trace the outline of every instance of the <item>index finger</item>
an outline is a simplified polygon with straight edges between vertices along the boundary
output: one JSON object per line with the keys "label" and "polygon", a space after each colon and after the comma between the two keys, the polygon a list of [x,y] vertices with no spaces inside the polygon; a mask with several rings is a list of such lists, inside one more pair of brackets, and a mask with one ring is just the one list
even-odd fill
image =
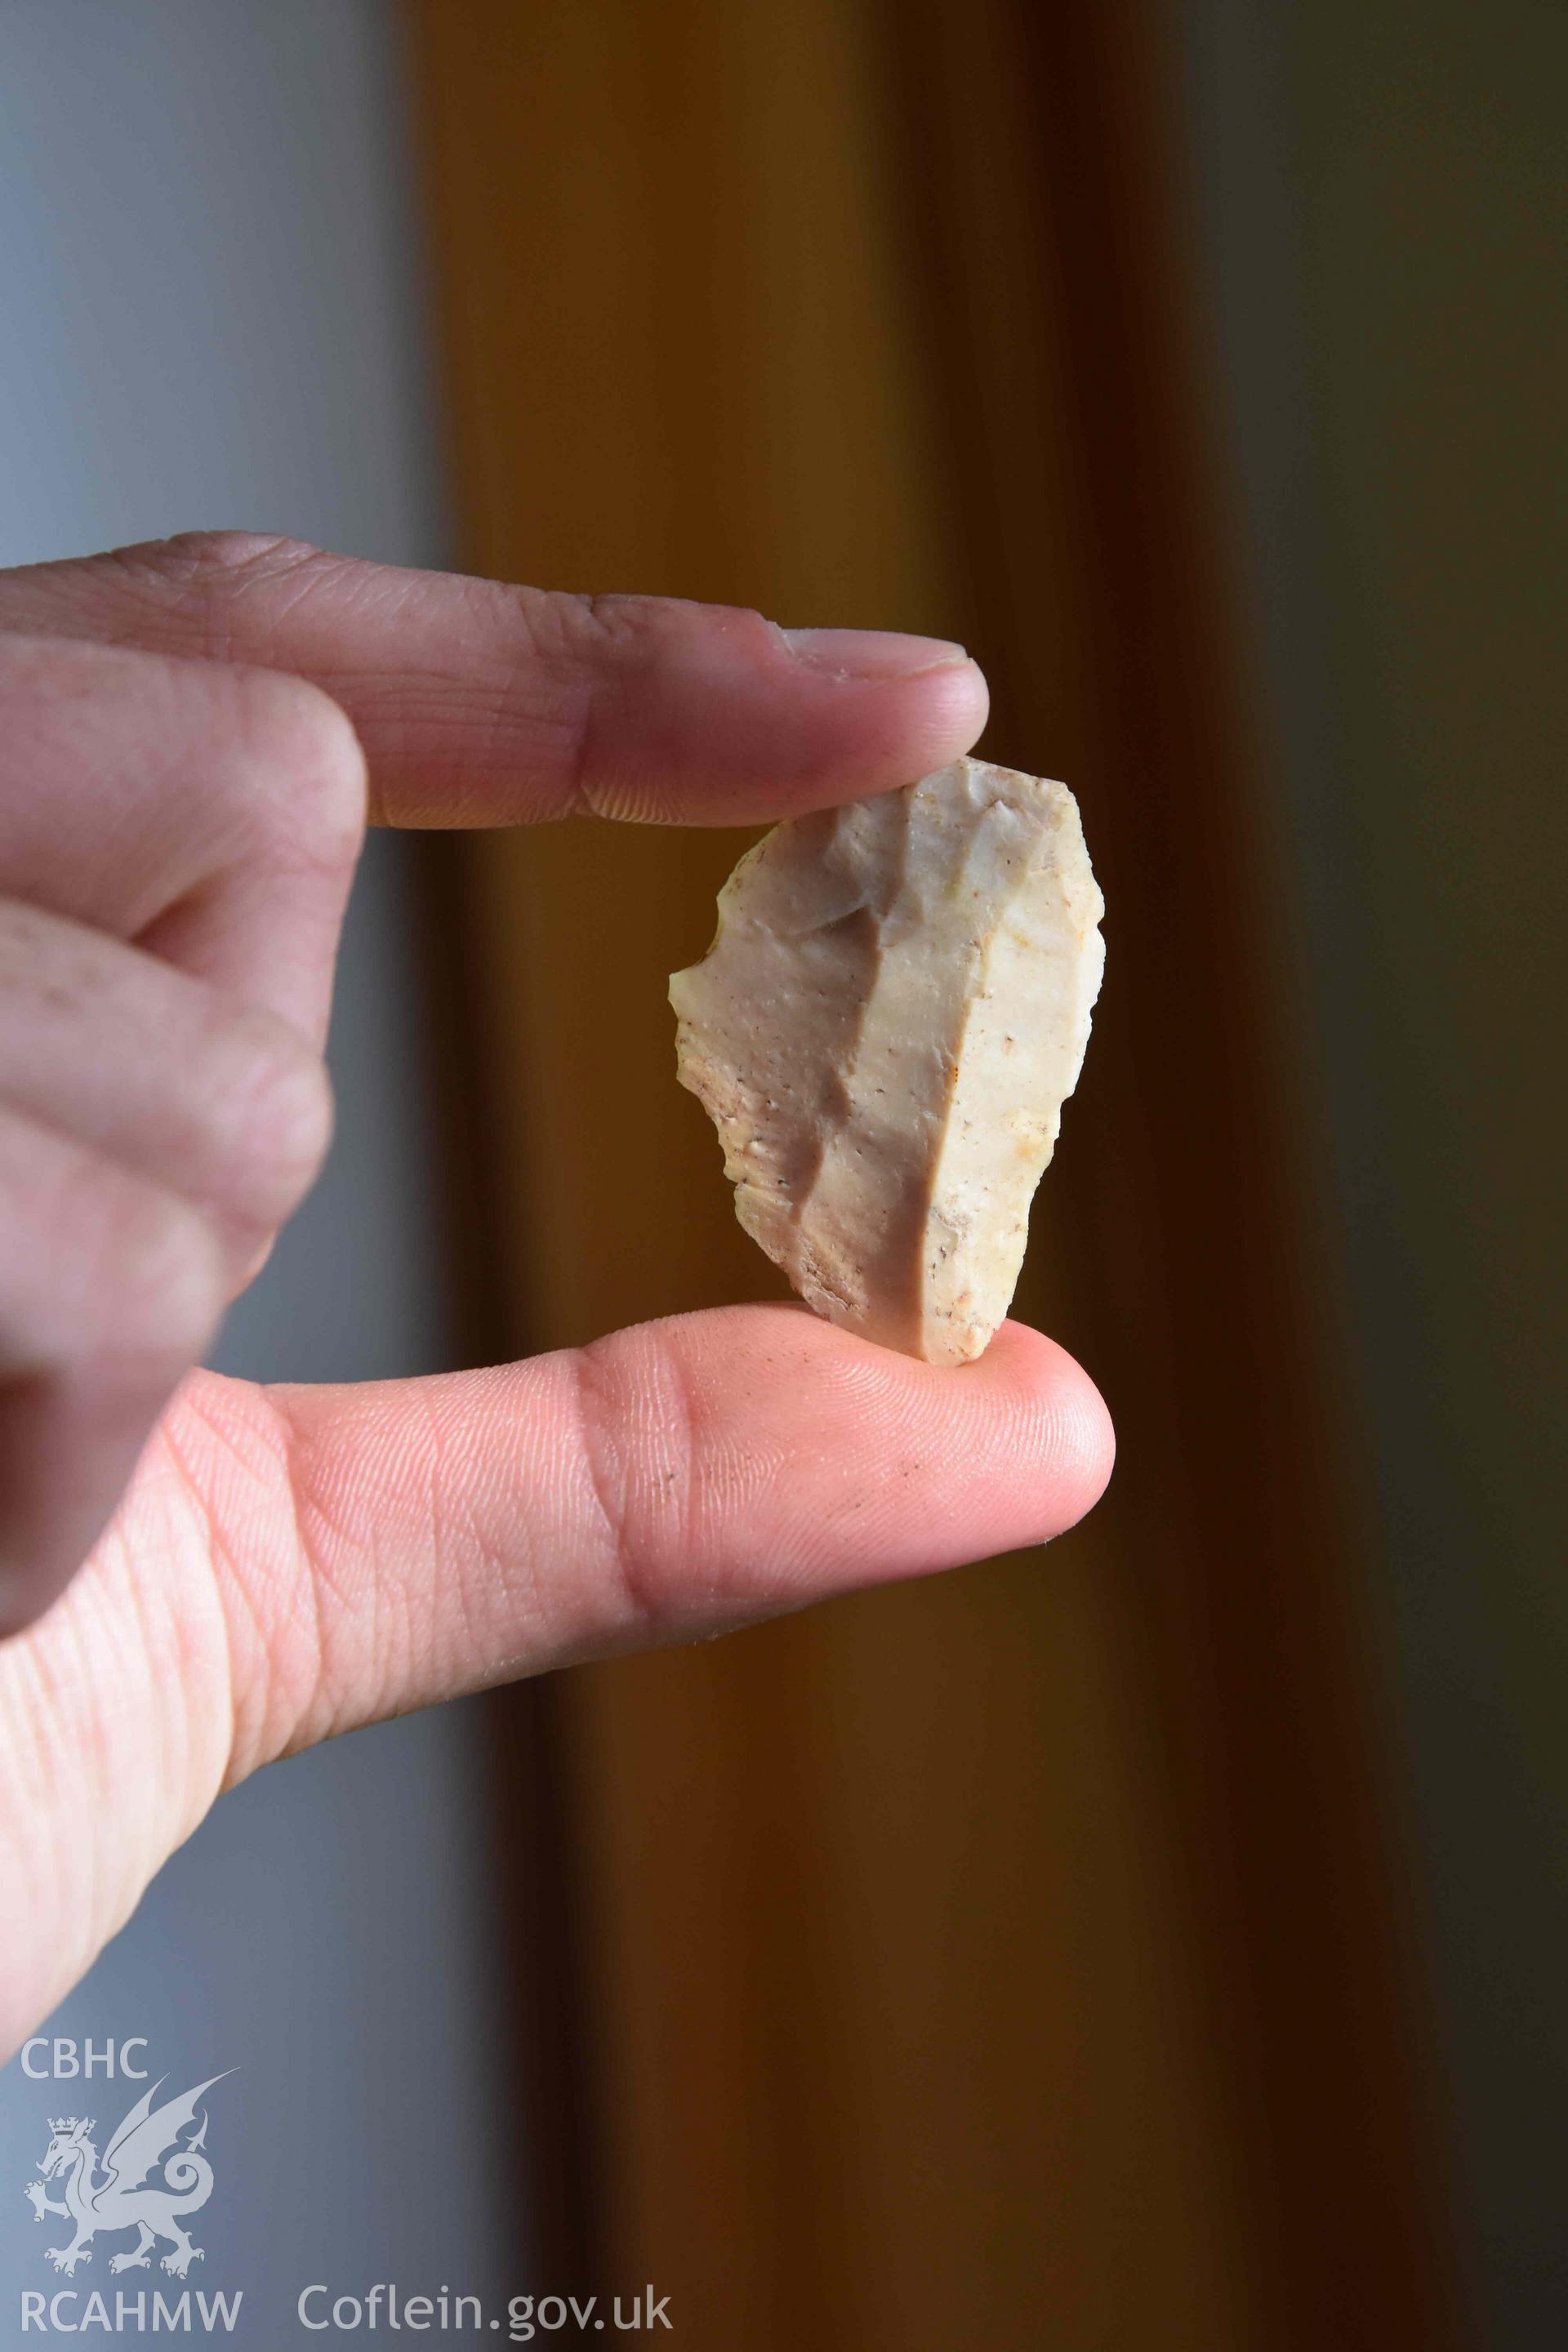
{"label": "index finger", "polygon": [[785,630],[747,610],[640,595],[582,595],[374,564],[278,538],[218,531],[0,573],[0,631],[77,637],[289,671],[321,686],[351,717],[368,757],[374,815],[399,826],[497,826],[581,813],[650,822],[742,824],[805,812],[899,786],[969,750],[984,726],[988,700],[983,676],[961,647],[940,639],[841,628]]}

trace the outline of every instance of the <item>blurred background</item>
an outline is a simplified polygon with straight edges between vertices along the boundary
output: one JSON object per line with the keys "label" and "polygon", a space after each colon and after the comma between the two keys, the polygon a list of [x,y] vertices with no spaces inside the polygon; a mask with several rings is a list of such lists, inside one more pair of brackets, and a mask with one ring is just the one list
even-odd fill
{"label": "blurred background", "polygon": [[[342,1741],[226,1798],[49,2030],[152,2036],[159,2069],[237,2067],[209,2242],[271,2340],[292,2341],[295,2278],[579,2294],[658,2283],[686,2340],[717,2347],[1530,2347],[1568,2325],[1568,1606],[1562,1573],[1562,493],[1564,16],[1546,4],[1152,0],[7,0],[0,8],[0,562],[224,522],[571,588],[635,588],[756,604],[783,622],[905,626],[963,639],[994,681],[989,754],[1073,782],[1107,898],[1108,984],[1018,1302],[1089,1365],[1118,1417],[1121,1457],[1107,1503],[1054,1548],[689,1651],[591,1669]],[[371,845],[352,915],[332,1051],[342,1122],[327,1177],[224,1334],[225,1369],[334,1379],[510,1354],[768,1286],[733,1223],[710,1131],[673,1079],[664,975],[700,950],[739,836],[551,832]],[[0,2095],[0,2165],[26,2179],[42,2092],[8,2068]],[[4,2291],[39,2272],[21,2199],[0,2228]]]}

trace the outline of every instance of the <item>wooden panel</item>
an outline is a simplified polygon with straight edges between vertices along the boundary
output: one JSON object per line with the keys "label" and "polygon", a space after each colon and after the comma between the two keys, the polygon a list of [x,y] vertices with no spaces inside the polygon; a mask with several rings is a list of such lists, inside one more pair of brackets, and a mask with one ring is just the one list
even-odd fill
{"label": "wooden panel", "polygon": [[[567,1676],[557,1702],[579,1868],[604,2281],[658,2281],[691,2342],[766,2347],[1436,2346],[1445,2341],[1331,1498],[1331,1477],[1289,1261],[1293,1227],[1258,998],[1268,984],[1245,834],[1246,744],[1194,461],[1173,289],[1156,268],[1162,194],[1149,91],[1128,67],[1148,33],[1131,8],[879,5],[872,0],[575,0],[568,6],[413,0],[465,554],[476,570],[572,587],[653,589],[759,604],[781,620],[907,626],[964,638],[997,686],[994,754],[1078,782],[1111,908],[1106,1011],[1037,1222],[1023,1301],[1102,1375],[1123,1425],[1123,1464],[1109,1507],[1055,1549],[911,1590],[851,1601],[722,1643]],[[514,1346],[570,1342],[628,1319],[772,1288],[732,1221],[710,1131],[674,1080],[665,974],[703,947],[735,837],[563,826],[460,852],[505,1202],[493,1236],[498,1298]]]}

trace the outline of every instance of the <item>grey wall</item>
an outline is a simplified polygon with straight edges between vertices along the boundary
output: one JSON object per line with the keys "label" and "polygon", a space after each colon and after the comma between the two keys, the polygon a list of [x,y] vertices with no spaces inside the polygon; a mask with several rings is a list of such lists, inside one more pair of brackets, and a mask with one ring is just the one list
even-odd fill
{"label": "grey wall", "polygon": [[[440,561],[443,515],[421,357],[417,257],[391,7],[374,0],[6,0],[0,19],[0,562],[21,562],[211,523],[275,529],[395,561]],[[293,2342],[292,2294],[308,2279],[494,2292],[525,2284],[526,2250],[510,2210],[517,2123],[501,2108],[478,1750],[469,1714],[454,1707],[363,1734],[270,1770],[220,1803],[47,2030],[79,2039],[147,2035],[151,2065],[180,2086],[236,2067],[211,2096],[208,2140],[218,2184],[199,2233],[208,2256],[196,2284],[245,2288],[251,2340]],[[429,1369],[447,1359],[404,844],[373,840],[351,911],[331,1046],[340,1124],[328,1172],[226,1328],[215,1361],[232,1372],[337,1379]],[[138,2085],[30,2083],[15,2063],[0,2078],[0,2333],[9,2342],[21,2287],[59,2286],[20,2189],[44,2148],[44,2116],[62,2108],[115,2121]],[[78,2284],[109,2286],[104,2259]]]}
{"label": "grey wall", "polygon": [[1178,0],[1228,458],[1274,744],[1272,811],[1302,996],[1304,1057],[1317,1092],[1325,1255],[1367,1483],[1369,1620],[1383,1630],[1389,1736],[1402,1778],[1415,1918],[1430,1985],[1466,2232],[1475,2235],[1482,2340],[1510,2351],[1563,2341],[1568,2323],[1568,1601],[1563,1162],[1564,775],[1568,746],[1563,420],[1568,407],[1563,260],[1568,206],[1561,101],[1568,81],[1568,14],[1548,4],[1326,0],[1296,11],[1237,0]]}

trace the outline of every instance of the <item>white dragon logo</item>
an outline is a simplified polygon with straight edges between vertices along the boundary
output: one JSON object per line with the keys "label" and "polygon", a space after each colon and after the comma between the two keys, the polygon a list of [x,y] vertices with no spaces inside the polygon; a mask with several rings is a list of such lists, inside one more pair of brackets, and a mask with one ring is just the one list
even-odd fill
{"label": "white dragon logo", "polygon": [[[179,2135],[195,2120],[201,2097],[222,2074],[153,2109],[152,2104],[163,2078],[153,2084],[123,2118],[103,2153],[103,2178],[95,2180],[100,2162],[92,2138],[93,2119],[72,2116],[51,2120],[51,2138],[36,2179],[24,2190],[37,2221],[51,2213],[75,2221],[75,2236],[68,2245],[45,2250],[57,2269],[74,2275],[78,2263],[91,2262],[89,2242],[99,2231],[114,2232],[135,2227],[140,2233],[134,2249],[110,2257],[110,2272],[147,2266],[154,2242],[167,2238],[174,2250],[161,2261],[163,2271],[184,2277],[192,2261],[204,2259],[204,2250],[193,2244],[178,2218],[198,2210],[210,2197],[215,2175],[204,2153],[207,2116],[186,2147],[177,2147]],[[44,2184],[58,2174],[64,2184],[64,2202],[49,2197]],[[162,2164],[164,2185],[149,2185],[149,2178]]]}

